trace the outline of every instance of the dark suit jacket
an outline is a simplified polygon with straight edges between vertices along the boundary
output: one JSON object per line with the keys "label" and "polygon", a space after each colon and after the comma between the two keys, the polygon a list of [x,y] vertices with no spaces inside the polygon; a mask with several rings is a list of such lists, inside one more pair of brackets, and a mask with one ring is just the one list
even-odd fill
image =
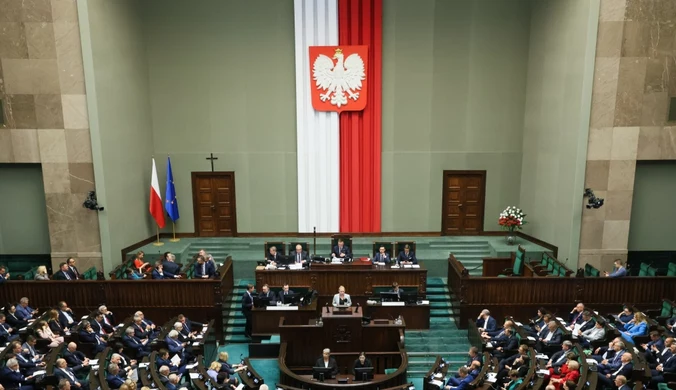
{"label": "dark suit jacket", "polygon": [[582,314],[581,312],[576,312],[569,314],[569,320],[568,325],[572,325],[577,323],[581,323],[583,321]]}
{"label": "dark suit jacket", "polygon": [[164,384],[166,385],[164,386],[168,389],[166,390],[177,390],[177,387],[173,384],[169,382],[168,382]]}
{"label": "dark suit jacket", "polygon": [[477,355],[473,357],[469,357],[467,362],[466,367],[470,367],[472,363],[472,362],[477,361],[482,364],[483,364],[481,355],[477,354]]}
{"label": "dark suit jacket", "polygon": [[458,385],[459,386],[454,387],[455,390],[463,390],[468,389],[470,384],[470,383],[476,378],[471,375],[468,374],[465,378],[462,379]]}
{"label": "dark suit jacket", "polygon": [[248,312],[252,310],[253,304],[253,297],[247,292],[245,292],[242,297],[241,306],[242,312]]}
{"label": "dark suit jacket", "polygon": [[676,357],[673,357],[669,359],[667,358],[665,363],[663,363],[663,372],[672,373],[676,373]]}
{"label": "dark suit jacket", "polygon": [[[99,338],[101,337],[99,336],[95,333],[90,333],[84,330],[80,330],[78,334],[79,336],[79,340],[84,343],[97,344],[98,344],[98,341],[105,345],[107,343],[103,340]],[[100,340],[97,341],[97,336]]]}
{"label": "dark suit jacket", "polygon": [[[330,356],[329,360],[328,367],[332,369],[331,374],[332,377],[336,375],[338,373],[338,369],[336,360]],[[316,362],[314,367],[325,367],[324,361],[323,358],[319,358]]]}
{"label": "dark suit jacket", "polygon": [[117,389],[121,387],[122,384],[124,384],[124,380],[117,375],[108,374],[106,377],[106,381],[108,384],[109,388],[113,389]]}
{"label": "dark suit jacket", "polygon": [[647,349],[650,350],[653,345],[660,351],[664,348],[664,340],[661,338],[660,338],[655,341],[651,341],[647,343]]}
{"label": "dark suit jacket", "polygon": [[212,262],[208,261],[203,264],[204,266],[204,274],[202,271],[202,264],[196,263],[194,265],[194,277],[197,278],[202,278],[202,276],[206,275],[210,278],[215,276],[215,268]]}
{"label": "dark suit jacket", "polygon": [[180,341],[178,340],[171,339],[168,335],[165,339],[166,344],[168,349],[171,354],[180,354],[182,353],[184,348]]}
{"label": "dark suit jacket", "polygon": [[[355,370],[357,368],[361,368],[374,367],[369,359],[365,359],[364,364],[361,364],[360,360],[358,359],[357,358],[353,364],[353,369],[352,371],[353,375],[356,375]],[[321,359],[322,361],[323,363],[323,359]]]}
{"label": "dark suit jacket", "polygon": [[343,246],[341,250],[338,245],[337,245],[333,247],[333,249],[332,253],[336,255],[336,257],[340,257],[340,254],[343,253],[345,254],[344,258],[348,258],[352,256],[351,255],[349,247],[346,245]]}
{"label": "dark suit jacket", "polygon": [[398,260],[399,262],[408,261],[412,262],[413,264],[417,264],[418,262],[416,257],[415,252],[411,251],[410,250],[407,256],[404,251],[401,251],[398,256]]}
{"label": "dark suit jacket", "polygon": [[63,354],[63,358],[66,360],[67,364],[73,371],[77,371],[83,368],[82,364],[84,363],[85,357],[83,353],[79,351],[70,352],[67,348]]}
{"label": "dark suit jacket", "polygon": [[619,368],[614,369],[610,374],[611,374],[611,379],[614,380],[618,375],[622,375],[626,377],[626,378],[630,378],[633,370],[633,364],[630,362],[623,366],[621,366],[621,368],[618,374],[617,375],[613,375]]}
{"label": "dark suit jacket", "polygon": [[27,326],[28,322],[24,320],[19,319],[15,314],[7,314],[6,317],[6,323],[10,325],[10,327],[11,327],[18,330],[19,329]]}
{"label": "dark suit jacket", "polygon": [[[68,279],[63,271],[59,270],[60,271],[55,272],[53,276],[53,279],[56,280],[68,280]],[[72,276],[71,277],[69,273],[70,280],[74,280]]]}
{"label": "dark suit jacket", "polygon": [[267,294],[262,292],[257,296],[260,298],[269,298],[271,302],[275,302],[277,299],[277,297],[274,292],[270,291],[269,290]]}
{"label": "dark suit jacket", "polygon": [[51,331],[56,334],[59,335],[65,335],[65,331],[61,325],[57,320],[53,320],[55,321],[48,321],[48,325]]}
{"label": "dark suit jacket", "polygon": [[[560,350],[562,351],[557,352],[551,356],[552,366],[553,367],[560,367],[564,365],[567,361],[565,357],[565,355],[571,351],[566,351]],[[562,356],[565,358],[561,359]],[[560,358],[561,360],[559,361]]]}
{"label": "dark suit jacket", "polygon": [[122,341],[125,346],[133,349],[137,351],[137,352],[143,350],[144,346],[141,344],[141,340],[136,338],[135,336],[131,336],[131,337],[125,334],[122,338]]}
{"label": "dark suit jacket", "polygon": [[509,337],[505,336],[499,339],[495,340],[498,345],[494,345],[494,347],[498,347],[498,346],[503,348],[503,350],[516,350],[518,347],[518,342],[517,337],[513,335]]}
{"label": "dark suit jacket", "polygon": [[134,324],[130,326],[134,329],[134,336],[140,340],[145,339],[150,337],[150,332],[149,332],[145,330],[143,325],[142,324],[140,325]]}
{"label": "dark suit jacket", "polygon": [[[561,330],[557,328],[551,338],[547,343],[547,345],[552,345],[561,344],[562,342],[562,332]],[[550,332],[548,328],[546,333],[545,334],[545,338]]]}
{"label": "dark suit jacket", "polygon": [[65,314],[60,310],[59,311],[59,322],[62,328],[67,329],[65,328],[70,328],[76,326],[78,322],[77,318],[72,311],[67,312],[71,318],[73,322],[69,324]]}
{"label": "dark suit jacket", "polygon": [[77,377],[75,381],[63,371],[66,370],[70,370],[70,372],[75,378],[75,375],[72,370],[71,370],[67,367],[63,369],[58,368],[54,368],[54,374],[59,380],[61,379],[65,379],[69,381],[71,385],[71,386],[75,386],[76,380],[79,384],[79,381],[77,381]]}
{"label": "dark suit jacket", "polygon": [[180,273],[180,266],[174,262],[166,260],[163,260],[162,264],[165,271],[170,273],[174,275],[176,275]]}
{"label": "dark suit jacket", "polygon": [[267,260],[269,261],[273,261],[277,263],[278,263],[284,260],[283,259],[282,255],[278,252],[273,256],[272,254],[268,253],[267,256]]}
{"label": "dark suit jacket", "polygon": [[385,254],[382,254],[379,252],[375,254],[373,260],[375,262],[381,262],[386,264],[390,264],[391,260],[392,260],[390,255],[386,252]]}
{"label": "dark suit jacket", "polygon": [[80,278],[80,274],[76,267],[70,267],[69,265],[68,270],[68,272],[71,278],[74,279],[78,279]]}
{"label": "dark suit jacket", "polygon": [[21,371],[27,374],[29,374],[36,369],[36,363],[32,361],[32,360],[21,354],[20,356],[16,356],[19,366]]}
{"label": "dark suit jacket", "polygon": [[[289,255],[289,262],[291,263],[295,263],[297,259],[297,254],[294,249],[294,251]],[[301,259],[301,261],[305,260],[306,262],[308,259],[308,253],[305,251],[301,251],[300,255]]]}
{"label": "dark suit jacket", "polygon": [[[496,322],[494,318],[490,316],[489,315],[488,322],[487,320],[485,331],[494,331],[496,328]],[[480,328],[484,326],[484,320],[485,319],[481,318],[476,320],[476,324],[477,328]]]}
{"label": "dark suit jacket", "polygon": [[580,328],[580,331],[583,332],[589,329],[590,329],[595,326],[595,321],[592,319],[589,321]]}
{"label": "dark suit jacket", "polygon": [[[283,298],[284,294],[283,290],[279,292],[278,297],[278,301],[283,302]],[[289,288],[288,294],[290,295],[294,294],[294,291],[290,289]]]}
{"label": "dark suit jacket", "polygon": [[101,328],[101,324],[99,323],[94,319],[90,321],[90,322],[92,329],[94,332],[100,335]]}
{"label": "dark suit jacket", "polygon": [[5,388],[9,389],[13,388],[17,388],[26,382],[24,377],[21,373],[15,372],[11,370],[7,367],[3,367],[0,373],[0,382]]}

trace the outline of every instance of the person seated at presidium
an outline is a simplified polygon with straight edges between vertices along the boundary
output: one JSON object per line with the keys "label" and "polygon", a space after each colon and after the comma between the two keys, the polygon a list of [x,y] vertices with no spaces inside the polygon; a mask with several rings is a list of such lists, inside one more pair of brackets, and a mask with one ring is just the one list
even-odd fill
{"label": "person seated at presidium", "polygon": [[282,263],[282,255],[277,252],[277,250],[276,246],[270,246],[268,250],[269,252],[266,259],[267,263],[270,265],[276,266],[278,263]]}
{"label": "person seated at presidium", "polygon": [[379,252],[374,255],[373,262],[388,264],[390,264],[391,260],[391,259],[390,255],[386,252],[386,250],[384,246],[380,246],[379,248]]}
{"label": "person seated at presidium", "polygon": [[331,377],[335,377],[338,372],[337,364],[335,359],[330,356],[330,349],[327,348],[323,350],[322,357],[318,359],[315,364],[315,368],[316,367],[332,368]]}
{"label": "person seated at presidium", "polygon": [[343,285],[339,287],[339,291],[338,293],[334,295],[332,304],[334,307],[341,306],[351,306],[352,302],[351,301],[350,295],[345,293],[345,289]]}
{"label": "person seated at presidium", "polygon": [[366,358],[365,353],[361,352],[356,360],[354,361],[353,366],[352,372],[355,377],[356,380],[359,380],[359,378],[356,378],[356,369],[359,368],[366,368],[373,367],[373,366],[370,360]]}
{"label": "person seated at presidium", "polygon": [[295,247],[295,251],[292,256],[293,256],[293,260],[292,261],[297,264],[303,264],[307,263],[308,257],[308,253],[305,251],[303,251],[302,245],[298,244]]}
{"label": "person seated at presidium", "polygon": [[617,258],[614,262],[614,267],[612,272],[610,273],[606,271],[604,272],[604,276],[614,278],[623,277],[627,275],[627,271],[626,269],[622,264],[622,260]]}
{"label": "person seated at presidium", "polygon": [[344,244],[344,240],[342,239],[338,239],[337,245],[333,247],[333,250],[331,256],[340,258],[347,259],[351,257],[350,249],[346,246]]}
{"label": "person seated at presidium", "polygon": [[410,247],[407,243],[404,247],[404,250],[400,252],[397,259],[399,263],[408,264],[418,264],[418,261],[414,252],[410,250]]}

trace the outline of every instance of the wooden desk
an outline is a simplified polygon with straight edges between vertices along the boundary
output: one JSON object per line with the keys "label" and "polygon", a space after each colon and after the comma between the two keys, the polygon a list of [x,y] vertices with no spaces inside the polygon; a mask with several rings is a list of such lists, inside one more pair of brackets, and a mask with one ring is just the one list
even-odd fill
{"label": "wooden desk", "polygon": [[407,329],[415,330],[422,329],[430,329],[430,304],[422,305],[388,306],[383,306],[379,304],[368,304],[366,307],[366,315],[374,319],[387,319],[396,318],[400,315],[403,317],[407,325]]}
{"label": "wooden desk", "polygon": [[269,336],[275,334],[279,334],[279,324],[282,317],[288,318],[293,317],[300,324],[308,324],[310,320],[318,318],[317,305],[316,299],[310,306],[297,307],[297,310],[289,308],[284,311],[283,306],[274,306],[275,310],[269,310],[267,307],[263,308],[252,308],[252,333],[256,336]]}
{"label": "wooden desk", "polygon": [[374,287],[390,287],[395,280],[401,286],[405,287],[409,286],[416,287],[420,295],[426,295],[426,288],[427,270],[423,268],[398,269],[387,266],[376,266],[368,262],[362,262],[357,259],[354,263],[340,264],[327,264],[315,263],[311,264],[310,269],[298,270],[271,270],[259,269],[255,270],[256,282],[256,287],[259,291],[265,283],[272,288],[278,288],[287,283],[292,287],[306,287],[318,291],[320,296],[326,297],[333,296],[341,285],[346,288],[346,292],[352,296],[373,296]]}

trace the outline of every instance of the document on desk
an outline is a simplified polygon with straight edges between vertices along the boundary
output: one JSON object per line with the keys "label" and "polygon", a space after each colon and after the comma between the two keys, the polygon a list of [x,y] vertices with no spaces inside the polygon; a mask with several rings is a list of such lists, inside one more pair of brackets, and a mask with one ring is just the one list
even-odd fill
{"label": "document on desk", "polygon": [[186,365],[186,369],[190,370],[194,368],[198,365],[198,363],[194,363],[192,364]]}
{"label": "document on desk", "polygon": [[302,264],[297,264],[293,263],[295,264],[291,264],[287,267],[289,267],[289,270],[301,270],[302,268]]}
{"label": "document on desk", "polygon": [[442,387],[443,389],[444,383],[442,381],[438,380],[433,380],[429,381],[429,383],[434,385],[441,389]]}
{"label": "document on desk", "polygon": [[382,301],[381,306],[405,306],[405,302],[383,302]]}
{"label": "document on desk", "polygon": [[97,365],[98,363],[98,359],[90,359],[89,362],[90,365]]}
{"label": "document on desk", "polygon": [[147,368],[149,366],[149,362],[141,362],[143,363],[139,363],[138,366],[140,368]]}
{"label": "document on desk", "polygon": [[190,378],[193,379],[199,379],[200,375],[200,373],[190,373]]}
{"label": "document on desk", "polygon": [[196,341],[197,342],[193,342],[192,345],[195,346],[199,346],[200,344],[200,342]]}
{"label": "document on desk", "polygon": [[405,264],[403,265],[404,269],[411,269],[413,266],[409,264]]}
{"label": "document on desk", "polygon": [[419,269],[420,267],[420,265],[418,264],[413,264],[412,267],[414,269]]}
{"label": "document on desk", "polygon": [[266,306],[266,310],[275,311],[298,311],[300,307],[296,306]]}
{"label": "document on desk", "polygon": [[423,300],[418,304],[423,305],[429,305],[430,303],[430,301],[428,300]]}

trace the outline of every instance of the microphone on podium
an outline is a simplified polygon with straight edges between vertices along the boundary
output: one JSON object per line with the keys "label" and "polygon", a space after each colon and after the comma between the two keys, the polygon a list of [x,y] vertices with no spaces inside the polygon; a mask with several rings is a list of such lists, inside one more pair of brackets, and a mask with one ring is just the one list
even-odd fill
{"label": "microphone on podium", "polygon": [[355,313],[359,313],[360,303],[357,303],[356,306],[357,306],[355,312]]}
{"label": "microphone on podium", "polygon": [[325,305],[326,309],[326,313],[329,313],[330,312],[329,307],[328,301]]}

